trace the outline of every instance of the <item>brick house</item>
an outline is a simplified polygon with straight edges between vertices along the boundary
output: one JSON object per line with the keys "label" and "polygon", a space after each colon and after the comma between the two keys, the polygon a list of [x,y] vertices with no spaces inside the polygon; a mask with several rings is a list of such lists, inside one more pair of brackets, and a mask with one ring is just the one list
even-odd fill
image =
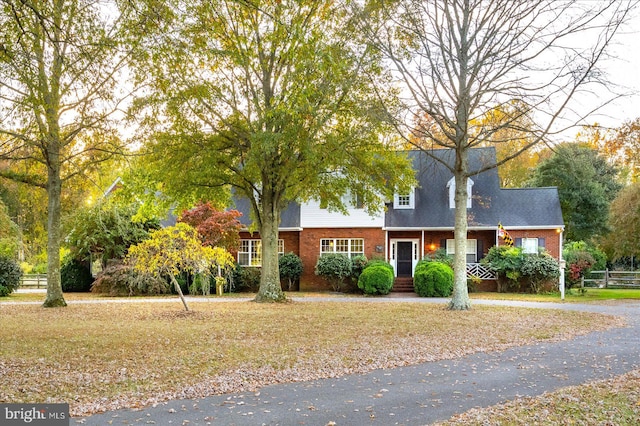
{"label": "brick house", "polygon": [[[387,204],[384,212],[372,217],[356,202],[349,202],[348,215],[326,210],[316,201],[300,204],[292,204],[283,212],[280,227],[280,253],[294,252],[303,260],[304,270],[300,283],[300,290],[322,290],[330,288],[325,281],[313,273],[319,255],[336,251],[351,256],[363,254],[370,258],[383,258],[393,265],[396,277],[395,291],[412,290],[412,277],[417,260],[441,248],[453,255],[454,221],[454,208],[453,197],[455,186],[452,173],[439,162],[453,164],[454,154],[452,150],[435,150],[430,153],[437,157],[440,162],[421,151],[410,151],[418,183],[417,187],[408,194],[397,194]],[[502,224],[518,246],[533,254],[543,247],[556,259],[560,260],[564,225],[556,187],[542,188],[501,189],[497,170],[492,168],[469,178],[467,265],[468,272],[483,278],[482,290],[496,290],[496,284],[492,274],[479,264],[491,246],[504,244],[498,233],[498,223]],[[260,242],[258,233],[241,232],[241,247],[238,253],[239,264],[246,266],[260,266]],[[480,170],[485,165],[495,163],[496,154],[494,148],[478,148],[470,151],[469,170]],[[243,213],[242,223],[249,226],[249,204],[244,200],[237,200],[235,208]]]}

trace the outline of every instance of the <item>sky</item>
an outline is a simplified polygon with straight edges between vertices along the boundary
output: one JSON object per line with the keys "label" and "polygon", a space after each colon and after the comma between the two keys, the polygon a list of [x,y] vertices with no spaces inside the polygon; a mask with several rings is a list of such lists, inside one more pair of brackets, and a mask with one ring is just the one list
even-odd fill
{"label": "sky", "polygon": [[[616,85],[615,90],[628,93],[628,95],[616,100],[602,108],[600,112],[593,115],[589,121],[591,123],[597,122],[603,126],[618,127],[625,122],[640,117],[640,10],[637,10],[631,18],[627,26],[621,30],[613,44],[611,52],[614,57],[603,63],[610,81]],[[595,106],[604,100],[613,97],[612,93],[602,90],[591,97],[586,105],[576,106],[576,108],[584,107],[585,112],[590,105]]]}

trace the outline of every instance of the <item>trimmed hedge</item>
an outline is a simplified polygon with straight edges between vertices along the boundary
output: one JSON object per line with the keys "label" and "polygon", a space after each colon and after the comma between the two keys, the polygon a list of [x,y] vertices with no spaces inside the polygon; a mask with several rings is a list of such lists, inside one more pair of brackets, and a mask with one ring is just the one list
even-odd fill
{"label": "trimmed hedge", "polygon": [[449,297],[453,290],[454,274],[452,268],[446,264],[434,261],[420,261],[416,266],[414,277],[414,288],[417,294],[422,297]]}
{"label": "trimmed hedge", "polygon": [[378,294],[385,295],[389,293],[393,286],[394,278],[393,267],[389,264],[385,262],[376,262],[367,265],[363,270],[358,279],[358,286],[365,294],[374,295]]}

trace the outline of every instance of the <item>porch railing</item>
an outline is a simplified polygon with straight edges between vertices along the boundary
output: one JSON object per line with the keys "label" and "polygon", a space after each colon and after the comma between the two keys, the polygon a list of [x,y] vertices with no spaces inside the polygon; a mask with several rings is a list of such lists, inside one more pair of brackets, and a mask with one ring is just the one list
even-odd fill
{"label": "porch railing", "polygon": [[470,278],[474,276],[484,280],[494,280],[497,278],[495,272],[486,266],[482,264],[478,263],[466,263],[466,269],[467,277]]}

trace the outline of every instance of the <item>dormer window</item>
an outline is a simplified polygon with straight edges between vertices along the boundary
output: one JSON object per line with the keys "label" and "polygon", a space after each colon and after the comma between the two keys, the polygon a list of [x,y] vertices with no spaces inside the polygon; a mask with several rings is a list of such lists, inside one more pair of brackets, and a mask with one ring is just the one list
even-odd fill
{"label": "dormer window", "polygon": [[[455,187],[456,189],[455,180],[455,176],[448,181],[447,186],[449,190],[449,205],[451,209],[455,208]],[[467,178],[467,208],[472,208],[472,188],[474,184],[473,179]]]}
{"label": "dormer window", "polygon": [[394,194],[394,209],[415,209],[415,190],[411,190],[408,194]]}
{"label": "dormer window", "polygon": [[345,195],[341,199],[344,205],[349,209],[364,209],[364,202],[363,198],[361,194],[355,191],[348,190]]}

